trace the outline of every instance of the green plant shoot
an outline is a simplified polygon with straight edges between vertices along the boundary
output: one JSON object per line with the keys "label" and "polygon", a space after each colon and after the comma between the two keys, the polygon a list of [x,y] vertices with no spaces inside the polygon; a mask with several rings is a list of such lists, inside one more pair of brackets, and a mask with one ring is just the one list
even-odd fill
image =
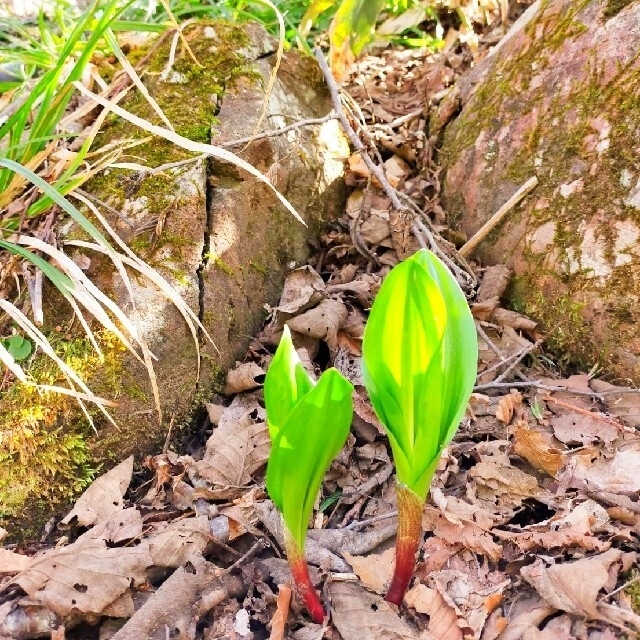
{"label": "green plant shoot", "polygon": [[324,609],[310,579],[304,552],[306,533],[313,509],[325,472],[346,441],[352,420],[352,384],[334,368],[325,371],[316,384],[303,367],[292,343],[289,329],[285,326],[283,335],[264,382],[264,393],[268,425],[272,446],[267,467],[266,484],[269,495],[282,514],[285,532],[285,546],[293,577],[301,597],[315,622],[323,623]]}
{"label": "green plant shoot", "polygon": [[363,378],[376,413],[387,429],[397,473],[398,523],[395,572],[386,599],[400,605],[413,572],[421,533],[422,509],[442,450],[453,437],[462,418],[476,378],[478,349],[475,325],[464,294],[445,265],[430,251],[422,249],[392,269],[385,279],[373,304],[364,334],[362,364]]}

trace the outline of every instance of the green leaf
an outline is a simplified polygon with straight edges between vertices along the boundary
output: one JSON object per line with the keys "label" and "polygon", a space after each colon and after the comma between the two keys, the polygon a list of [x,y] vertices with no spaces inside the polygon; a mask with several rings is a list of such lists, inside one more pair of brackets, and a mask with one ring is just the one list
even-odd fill
{"label": "green leaf", "polygon": [[331,47],[337,51],[342,51],[346,48],[350,49],[357,56],[372,38],[377,18],[385,4],[385,0],[342,0],[332,23],[330,35]]}
{"label": "green leaf", "polygon": [[19,362],[27,359],[31,355],[33,347],[30,341],[19,335],[15,335],[1,341],[4,346],[16,362]]}
{"label": "green leaf", "polygon": [[351,395],[354,387],[335,369],[326,370],[315,385],[300,363],[286,328],[265,380],[264,389],[267,417],[272,444],[267,470],[266,483],[269,495],[281,512],[286,525],[297,545],[302,550],[314,503],[327,469],[346,441],[352,418]]}
{"label": "green leaf", "polygon": [[387,429],[396,467],[398,480],[425,499],[430,481],[442,450],[455,434],[474,385],[477,368],[477,342],[475,326],[465,296],[444,264],[432,253],[423,249],[394,268],[386,278],[374,302],[364,334],[362,366],[364,381],[376,413]]}

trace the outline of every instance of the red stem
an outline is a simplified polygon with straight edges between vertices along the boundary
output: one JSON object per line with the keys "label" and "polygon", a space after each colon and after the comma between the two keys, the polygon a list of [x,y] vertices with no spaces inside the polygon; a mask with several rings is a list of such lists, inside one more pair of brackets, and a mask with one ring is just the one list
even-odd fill
{"label": "red stem", "polygon": [[416,558],[422,532],[421,521],[424,501],[415,493],[405,485],[398,484],[396,489],[398,513],[398,528],[396,546],[396,560],[394,573],[391,585],[384,599],[399,606],[402,602],[415,568]]}
{"label": "red stem", "polygon": [[325,616],[325,612],[317,592],[312,583],[310,577],[307,563],[304,554],[304,550],[300,549],[285,527],[285,544],[287,555],[295,585],[298,593],[314,622],[318,624],[322,624]]}

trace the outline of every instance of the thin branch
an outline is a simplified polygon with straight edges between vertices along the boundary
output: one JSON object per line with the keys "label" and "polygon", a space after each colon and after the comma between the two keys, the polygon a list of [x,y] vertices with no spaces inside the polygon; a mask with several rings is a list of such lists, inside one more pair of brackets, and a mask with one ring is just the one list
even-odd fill
{"label": "thin branch", "polygon": [[225,147],[232,147],[250,143],[254,141],[266,138],[278,136],[292,130],[298,129],[302,127],[323,124],[338,117],[334,113],[330,113],[320,118],[303,119],[281,128],[246,137],[233,140],[219,144],[218,146]]}
{"label": "thin branch", "polygon": [[533,176],[522,185],[475,234],[471,239],[460,248],[459,252],[462,257],[468,257],[484,239],[504,218],[523,198],[537,186],[538,180],[536,176]]}

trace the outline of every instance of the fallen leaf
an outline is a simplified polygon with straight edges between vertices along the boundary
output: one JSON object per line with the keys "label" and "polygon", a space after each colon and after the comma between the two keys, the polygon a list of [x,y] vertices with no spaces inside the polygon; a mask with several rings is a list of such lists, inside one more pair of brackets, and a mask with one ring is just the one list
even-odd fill
{"label": "fallen leaf", "polygon": [[533,476],[513,467],[504,465],[490,460],[482,460],[468,471],[469,476],[475,480],[478,497],[488,500],[493,501],[497,498],[501,498],[512,504],[520,504],[523,498],[535,497],[539,491],[537,480]]}
{"label": "fallen leaf", "polygon": [[231,395],[260,387],[264,381],[266,373],[260,366],[253,362],[239,364],[228,372],[224,389],[224,395]]}
{"label": "fallen leaf", "polygon": [[377,245],[390,235],[391,231],[388,219],[384,219],[377,215],[372,214],[360,225],[359,230],[360,235],[363,241],[370,245]]}
{"label": "fallen leaf", "polygon": [[133,470],[133,455],[115,467],[95,480],[78,499],[73,508],[61,522],[62,525],[69,525],[73,521],[82,526],[89,526],[108,519],[110,515],[121,510],[123,506],[123,497],[131,481]]}
{"label": "fallen leaf", "polygon": [[16,553],[12,551],[2,548],[0,548],[0,574],[7,573],[16,573],[25,569],[31,564],[32,558],[28,556]]}
{"label": "fallen leaf", "polygon": [[561,563],[547,567],[542,559],[538,559],[532,564],[522,568],[520,572],[523,578],[532,585],[544,600],[554,607],[571,614],[585,617],[589,619],[599,619],[600,615],[597,609],[596,602],[599,592],[609,580],[609,567],[622,558],[622,551],[615,549],[610,549],[605,553],[572,562]]}
{"label": "fallen leaf", "polygon": [[552,440],[551,435],[536,429],[531,429],[524,423],[519,426],[515,432],[514,441],[514,453],[524,459],[536,469],[545,473],[555,478],[564,464],[564,455],[558,448],[552,445]]}
{"label": "fallen leaf", "polygon": [[276,602],[276,610],[271,620],[271,632],[268,640],[283,640],[285,632],[285,626],[288,616],[292,592],[291,587],[282,584],[278,586],[278,594]]}
{"label": "fallen leaf", "polygon": [[30,566],[13,578],[12,582],[18,585],[34,600],[48,607],[55,613],[63,617],[70,615],[75,610],[88,614],[102,615],[107,608],[114,603],[134,585],[146,582],[146,569],[153,564],[146,541],[131,547],[108,548],[105,541],[83,536],[74,543],[66,547],[54,548],[34,557]]}
{"label": "fallen leaf", "polygon": [[418,640],[418,635],[398,615],[388,603],[379,596],[366,591],[361,585],[351,582],[339,582],[335,581],[330,584],[329,591],[331,599],[332,620],[340,634],[343,638],[363,640]]}
{"label": "fallen leaf", "polygon": [[149,551],[154,566],[158,566],[170,568],[177,568],[192,560],[194,556],[201,554],[212,537],[209,524],[208,516],[200,516],[171,522],[158,525],[155,531],[147,539]]}
{"label": "fallen leaf", "polygon": [[256,399],[248,396],[238,395],[220,418],[219,424],[207,441],[205,454],[202,460],[195,463],[195,470],[198,475],[212,484],[231,489],[228,497],[237,497],[241,492],[236,489],[245,486],[250,482],[254,473],[264,465],[268,459],[270,443],[264,408],[259,405]]}
{"label": "fallen leaf", "polygon": [[341,300],[327,299],[322,301],[319,305],[307,311],[288,320],[287,323],[291,330],[310,337],[326,341],[330,348],[334,351],[337,347],[337,333],[340,328],[348,316],[348,309]]}
{"label": "fallen leaf", "polygon": [[354,572],[360,579],[363,584],[377,593],[384,593],[386,588],[390,582],[393,570],[395,555],[395,549],[391,548],[379,553],[375,553],[364,556],[356,556],[344,551],[343,556],[351,566]]}
{"label": "fallen leaf", "polygon": [[281,297],[278,305],[275,310],[284,314],[298,314],[316,305],[326,296],[325,289],[325,284],[321,276],[311,266],[304,266],[292,271],[286,276]]}
{"label": "fallen leaf", "polygon": [[520,393],[516,392],[501,397],[496,408],[496,418],[506,425],[510,423],[514,415],[516,408],[522,405],[522,397]]}
{"label": "fallen leaf", "polygon": [[638,494],[640,487],[640,446],[640,442],[633,442],[629,447],[616,450],[612,458],[601,458],[592,463],[583,457],[578,457],[573,475],[575,479],[588,481],[591,486],[597,487],[601,490],[613,493],[625,493]]}
{"label": "fallen leaf", "polygon": [[405,596],[406,604],[419,612],[429,616],[428,630],[431,635],[439,640],[462,640],[464,636],[463,631],[458,622],[458,616],[454,606],[448,603],[439,589],[426,587],[422,584],[416,584]]}
{"label": "fallen leaf", "polygon": [[549,423],[553,428],[555,437],[561,442],[572,445],[585,445],[600,442],[607,444],[616,440],[620,433],[620,429],[602,414],[593,412],[581,413],[570,411],[549,419]]}
{"label": "fallen leaf", "polygon": [[485,555],[495,562],[502,556],[502,547],[494,541],[491,535],[473,522],[466,521],[454,523],[450,521],[442,511],[427,505],[423,513],[422,520],[423,529],[431,531],[438,537],[445,541],[450,545],[460,545],[481,555]]}
{"label": "fallen leaf", "polygon": [[623,419],[629,426],[637,428],[640,427],[640,390],[636,393],[623,393],[617,394],[612,392],[620,388],[607,382],[597,379],[592,379],[589,384],[596,392],[600,393],[607,392],[604,401],[608,412]]}

